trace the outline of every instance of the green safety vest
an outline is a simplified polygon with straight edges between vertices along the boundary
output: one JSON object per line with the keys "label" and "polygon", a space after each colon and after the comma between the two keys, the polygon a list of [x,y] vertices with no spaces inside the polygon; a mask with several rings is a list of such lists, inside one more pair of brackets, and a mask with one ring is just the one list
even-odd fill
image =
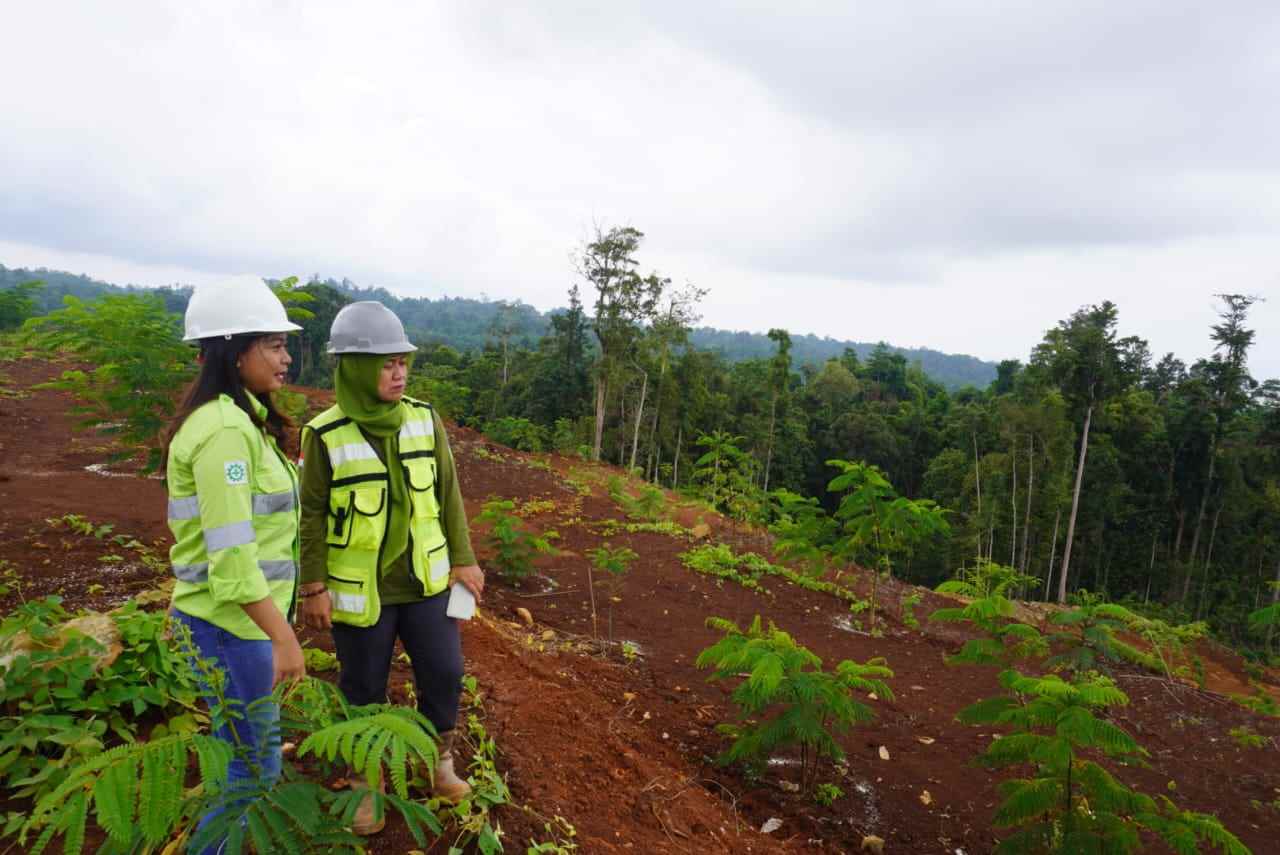
{"label": "green safety vest", "polygon": [[[388,470],[357,424],[335,405],[310,421],[303,430],[313,430],[323,440],[332,471],[326,520],[328,590],[333,603],[332,620],[356,626],[372,626],[380,616],[378,585],[381,551],[388,524]],[[404,467],[410,503],[409,549],[414,576],[422,583],[424,596],[436,595],[447,587],[451,565],[435,488],[437,471],[432,411],[430,405],[405,396],[408,413],[398,435],[399,461]]]}
{"label": "green safety vest", "polygon": [[[268,435],[226,394],[192,411],[171,441],[167,463],[168,523],[175,541],[169,555],[176,581],[171,603],[176,609],[214,624],[241,638],[263,640],[268,638],[240,606],[270,597],[285,617],[292,620],[298,565],[299,500],[296,470]],[[260,417],[266,418],[267,409],[251,396]]]}

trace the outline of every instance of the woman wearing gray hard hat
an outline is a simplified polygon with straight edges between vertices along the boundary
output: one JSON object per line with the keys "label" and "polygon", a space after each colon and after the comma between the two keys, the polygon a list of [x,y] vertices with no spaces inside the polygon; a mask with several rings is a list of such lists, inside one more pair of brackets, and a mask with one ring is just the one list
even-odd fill
{"label": "woman wearing gray hard hat", "polygon": [[[305,623],[314,628],[331,628],[341,668],[339,686],[350,704],[384,703],[395,640],[399,637],[412,663],[419,709],[441,736],[440,762],[425,774],[433,780],[433,795],[456,802],[471,790],[454,770],[452,748],[463,670],[458,622],[447,614],[452,582],[479,599],[485,582],[471,547],[465,511],[443,422],[428,404],[404,395],[412,346],[395,314],[378,302],[364,301],[344,306],[333,322],[328,350],[338,358],[335,380],[337,404],[310,421],[302,430],[301,525],[301,612]],[[359,834],[377,833],[384,821],[375,821],[371,798],[365,798],[352,827]]]}

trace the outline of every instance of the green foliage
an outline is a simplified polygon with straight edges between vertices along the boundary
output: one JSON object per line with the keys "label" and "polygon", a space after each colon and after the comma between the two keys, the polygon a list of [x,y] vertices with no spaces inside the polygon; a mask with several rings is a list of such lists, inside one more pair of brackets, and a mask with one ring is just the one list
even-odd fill
{"label": "green foliage", "polygon": [[868,722],[875,716],[871,708],[856,698],[871,693],[891,701],[894,695],[882,679],[894,676],[881,658],[862,664],[843,659],[832,672],[823,671],[822,660],[772,623],[765,630],[758,614],[745,632],[732,622],[721,618],[708,618],[707,626],[724,634],[720,640],[698,654],[696,667],[713,669],[709,681],[739,680],[730,697],[737,708],[737,722],[720,725],[720,731],[734,740],[720,759],[723,763],[743,762],[760,767],[776,750],[799,747],[803,787],[812,787],[822,759],[840,760],[845,756],[835,737],[858,724]]}
{"label": "green foliage", "polygon": [[36,308],[34,296],[42,287],[41,281],[28,281],[0,291],[0,331],[16,329],[35,314]]}
{"label": "green foliage", "polygon": [[[826,462],[841,471],[828,485],[828,491],[841,495],[839,506],[833,516],[839,528],[831,552],[841,562],[867,561],[878,570],[891,573],[895,557],[909,557],[916,547],[928,537],[950,532],[942,509],[929,499],[911,500],[898,495],[880,470],[873,465],[833,459]],[[873,633],[875,629],[875,613],[878,591],[878,575],[873,573],[870,616]]]}
{"label": "green foliage", "polygon": [[337,657],[333,654],[319,648],[307,647],[303,651],[306,670],[310,673],[320,673],[334,671],[339,668]]}
{"label": "green foliage", "polygon": [[1053,624],[1072,630],[1053,634],[1050,638],[1050,642],[1063,648],[1047,660],[1046,665],[1054,670],[1069,669],[1079,672],[1091,670],[1099,666],[1102,660],[1114,661],[1121,657],[1116,647],[1116,633],[1139,621],[1139,617],[1122,606],[1103,602],[1099,602],[1056,613],[1050,619]]}
{"label": "green foliage", "polygon": [[65,351],[94,367],[87,370],[71,369],[44,386],[72,393],[81,402],[74,411],[82,417],[81,427],[94,426],[103,432],[118,435],[125,444],[150,448],[149,463],[153,466],[160,457],[154,441],[172,413],[177,392],[194,373],[195,363],[192,350],[181,342],[179,317],[167,311],[160,296],[150,294],[106,295],[90,303],[68,296],[64,308],[24,324],[24,339],[48,352]]}
{"label": "green foliage", "polygon": [[1127,733],[1098,714],[1110,707],[1127,704],[1129,699],[1108,678],[1084,674],[1069,683],[1054,675],[1033,678],[1012,669],[1001,672],[1000,682],[1007,694],[980,701],[961,711],[956,718],[966,724],[1009,728],[1011,732],[994,741],[978,761],[995,769],[1031,765],[1031,777],[1006,780],[998,786],[1002,800],[993,819],[996,827],[1017,829],[996,848],[999,853],[1034,853],[1133,852],[1142,849],[1141,832],[1153,833],[1178,852],[1196,853],[1203,844],[1235,855],[1245,855],[1250,851],[1213,816],[1179,810],[1166,796],[1150,797],[1127,787],[1089,756],[1096,755],[1131,762],[1139,760],[1145,753]]}
{"label": "green foliage", "polygon": [[930,615],[930,621],[953,622],[970,622],[986,636],[967,640],[958,653],[947,660],[954,664],[1005,665],[1017,659],[1042,655],[1047,652],[1047,645],[1037,629],[1013,619],[1014,603],[1002,593],[1017,582],[1016,574],[1008,569],[988,564],[979,572],[961,570],[961,577],[939,584],[938,593],[976,597],[962,607],[948,607],[937,610]]}
{"label": "green foliage", "polygon": [[[191,835],[191,847],[199,851],[226,836],[226,853],[283,851],[312,853],[361,851],[362,840],[346,830],[366,791],[332,792],[320,782],[302,778],[287,764],[282,779],[271,786],[222,791],[219,785],[233,756],[247,747],[218,740],[204,732],[174,732],[95,753],[70,769],[60,783],[37,800],[18,835],[24,845],[34,835],[31,852],[39,852],[61,834],[65,853],[79,853],[90,817],[106,832],[115,851],[134,851],[141,847],[156,848],[181,831]],[[427,832],[440,836],[444,826],[428,808],[411,800],[408,788],[410,769],[419,763],[434,767],[437,751],[430,722],[414,709],[390,706],[350,707],[335,687],[309,678],[278,690],[273,701],[280,702],[282,738],[299,738],[298,758],[313,754],[322,761],[354,768],[371,781],[385,774],[392,784],[388,794],[374,793],[375,811],[396,808],[417,843],[427,845]],[[226,811],[203,829],[193,833],[192,827],[212,806],[226,804]],[[200,787],[184,789],[185,771],[193,764],[200,774]],[[215,721],[227,705],[221,699],[214,706]]]}
{"label": "green foliage", "polygon": [[[74,624],[57,596],[23,603],[0,623],[0,779],[11,797],[38,800],[61,784],[72,767],[102,751],[111,741],[133,742],[138,736],[140,721],[155,715],[167,720],[168,731],[194,729],[193,707],[197,694],[195,679],[165,639],[165,614],[143,612],[133,602],[109,616],[87,614]],[[114,628],[121,650],[112,660],[106,646],[75,628],[91,626]]]}
{"label": "green foliage", "polygon": [[1229,736],[1242,748],[1250,748],[1259,749],[1264,747],[1272,741],[1264,736],[1255,732],[1247,726],[1238,726],[1230,729]]}
{"label": "green foliage", "polygon": [[826,514],[815,498],[803,496],[785,489],[771,491],[770,498],[775,504],[775,520],[769,530],[774,536],[774,549],[778,555],[789,560],[798,561],[815,575],[820,575],[826,570],[830,557],[830,549],[837,539],[839,531],[836,521]]}
{"label": "green foliage", "polygon": [[1038,581],[1033,577],[1027,576],[1012,568],[981,558],[961,568],[954,578],[937,585],[937,593],[952,594],[973,598],[985,598],[992,595],[999,595],[1007,598],[1012,592]]}
{"label": "green foliage", "polygon": [[607,490],[610,497],[624,512],[630,518],[637,521],[654,523],[663,520],[666,514],[666,496],[662,489],[652,484],[642,484],[634,496],[620,476],[612,475],[607,479]]}
{"label": "green foliage", "polygon": [[845,793],[838,785],[829,782],[819,783],[815,789],[814,798],[816,803],[824,807],[831,807],[838,799],[843,797]]}
{"label": "green foliage", "polygon": [[710,434],[701,434],[695,443],[708,449],[694,464],[694,482],[699,485],[701,493],[709,505],[735,519],[745,520],[753,514],[759,502],[758,491],[753,484],[754,472],[757,466],[755,459],[743,452],[738,445],[744,438],[718,430]]}
{"label": "green foliage", "polygon": [[504,416],[485,424],[483,432],[494,441],[514,449],[529,452],[542,452],[546,446],[546,430],[523,417]]}
{"label": "green foliage", "polygon": [[831,581],[821,580],[792,570],[784,566],[772,564],[757,554],[748,552],[737,554],[726,544],[704,544],[681,554],[679,558],[686,567],[699,573],[733,581],[751,590],[764,591],[759,581],[765,576],[775,576],[804,589],[833,596],[854,606],[865,606],[866,602],[854,592]]}
{"label": "green foliage", "polygon": [[900,619],[903,625],[911,629],[919,629],[920,625],[919,621],[915,616],[914,609],[922,600],[922,594],[916,590],[903,596],[900,601]]}
{"label": "green foliage", "polygon": [[481,513],[473,520],[473,524],[482,524],[490,526],[482,541],[493,554],[492,562],[504,577],[517,583],[534,572],[533,561],[538,554],[551,554],[555,551],[550,541],[558,536],[554,530],[538,534],[525,529],[522,522],[515,514],[515,504],[512,500],[491,499],[483,505]]}

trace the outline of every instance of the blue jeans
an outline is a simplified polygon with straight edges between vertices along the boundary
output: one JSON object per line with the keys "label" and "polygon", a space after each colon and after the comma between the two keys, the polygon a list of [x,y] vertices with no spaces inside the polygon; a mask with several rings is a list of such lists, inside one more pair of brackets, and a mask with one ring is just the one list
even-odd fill
{"label": "blue jeans", "polygon": [[[236,791],[271,785],[279,778],[282,764],[278,704],[261,700],[271,695],[273,672],[272,646],[270,641],[243,639],[204,620],[173,609],[172,616],[189,628],[193,643],[201,658],[212,661],[224,674],[223,696],[238,715],[225,721],[214,720],[215,736],[238,747],[229,765],[222,803],[199,820],[199,830],[229,807],[243,805],[243,799],[237,804]],[[207,703],[212,707],[217,698],[206,683],[204,687]],[[208,847],[201,855],[213,855],[218,849]]]}

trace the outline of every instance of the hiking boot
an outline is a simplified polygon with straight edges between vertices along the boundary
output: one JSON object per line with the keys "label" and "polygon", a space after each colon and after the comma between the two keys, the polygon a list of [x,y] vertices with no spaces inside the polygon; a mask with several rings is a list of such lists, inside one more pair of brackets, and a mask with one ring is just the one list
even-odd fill
{"label": "hiking boot", "polygon": [[[369,790],[367,780],[362,776],[357,779],[353,779],[351,786],[353,790],[362,790],[366,791],[355,813],[352,823],[352,832],[361,836],[368,836],[376,834],[383,830],[385,823],[385,805],[382,819],[374,820],[375,815],[373,794]],[[381,793],[385,793],[385,783],[380,775],[377,790]]]}
{"label": "hiking boot", "polygon": [[470,785],[456,774],[454,767],[454,732],[450,731],[442,735],[438,762],[433,776],[426,776],[432,780],[431,795],[446,802],[457,803],[470,794],[472,789]]}

